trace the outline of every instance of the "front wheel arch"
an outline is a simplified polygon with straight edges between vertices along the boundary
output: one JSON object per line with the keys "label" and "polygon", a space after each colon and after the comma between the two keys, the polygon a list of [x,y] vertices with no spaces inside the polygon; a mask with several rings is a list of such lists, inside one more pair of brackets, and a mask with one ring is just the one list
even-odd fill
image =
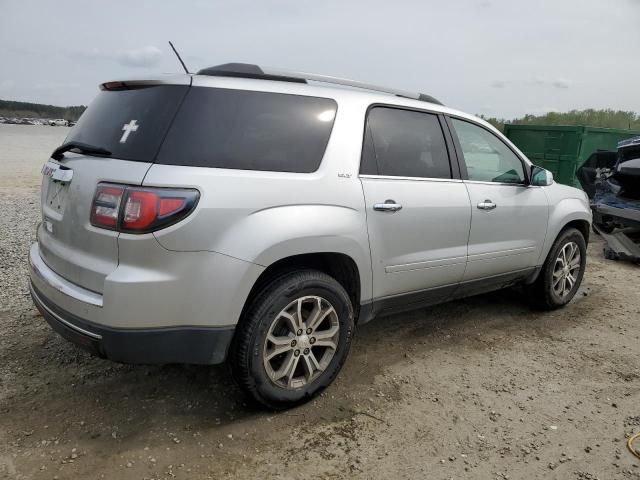
{"label": "front wheel arch", "polygon": [[[545,259],[545,261],[538,271],[536,278],[527,283],[526,288],[530,303],[535,309],[549,310],[559,308],[567,304],[573,297],[580,286],[586,265],[586,240],[582,231],[573,226],[563,228],[554,240],[553,244]],[[580,255],[580,269],[577,277],[575,281],[575,286],[566,298],[562,298],[554,296],[550,287],[552,281],[553,269],[559,249],[563,243],[569,240],[573,240],[577,244]]]}
{"label": "front wheel arch", "polygon": [[546,255],[543,259],[540,265],[538,265],[536,269],[524,282],[525,285],[530,285],[536,282],[542,270],[542,267],[547,258],[551,253],[553,246],[561,235],[569,229],[573,228],[579,231],[583,236],[586,244],[588,246],[591,228],[590,223],[586,220],[579,219],[567,222],[559,231],[553,240]]}
{"label": "front wheel arch", "polygon": [[561,234],[565,231],[570,228],[574,228],[578,230],[583,236],[586,244],[588,245],[589,241],[590,233],[590,223],[585,220],[573,220],[564,225],[554,240],[554,243]]}

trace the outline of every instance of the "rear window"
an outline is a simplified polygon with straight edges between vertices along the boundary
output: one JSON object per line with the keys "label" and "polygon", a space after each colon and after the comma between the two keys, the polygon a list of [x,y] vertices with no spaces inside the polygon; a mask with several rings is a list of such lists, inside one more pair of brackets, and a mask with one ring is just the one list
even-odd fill
{"label": "rear window", "polygon": [[324,154],[331,132],[337,107],[336,102],[332,99],[282,94],[201,87],[191,87],[158,155],[157,163],[163,164],[252,170],[307,173],[317,170]]}
{"label": "rear window", "polygon": [[120,159],[153,162],[164,137],[188,89],[188,86],[170,85],[155,85],[125,90],[101,91],[83,114],[77,124],[68,135],[65,142],[76,141],[103,148],[111,152],[112,156]]}

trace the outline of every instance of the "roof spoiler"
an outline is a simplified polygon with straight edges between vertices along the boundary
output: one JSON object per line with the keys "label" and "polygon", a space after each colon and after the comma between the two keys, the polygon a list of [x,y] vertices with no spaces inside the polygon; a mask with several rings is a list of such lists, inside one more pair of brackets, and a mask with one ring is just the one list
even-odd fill
{"label": "roof spoiler", "polygon": [[418,100],[439,105],[443,105],[442,103],[430,95],[387,88],[352,80],[329,76],[307,73],[273,69],[269,68],[263,68],[257,65],[241,63],[229,63],[221,65],[205,68],[197,72],[198,75],[202,75],[226,77],[247,78],[281,81],[300,83],[317,82],[356,88],[365,90],[385,93],[400,97]]}
{"label": "roof spoiler", "polygon": [[99,89],[105,91],[113,91],[138,89],[160,85],[184,85],[189,86],[192,82],[192,75],[177,74],[171,74],[169,75],[163,75],[153,78],[133,80],[122,80],[105,82],[99,85]]}

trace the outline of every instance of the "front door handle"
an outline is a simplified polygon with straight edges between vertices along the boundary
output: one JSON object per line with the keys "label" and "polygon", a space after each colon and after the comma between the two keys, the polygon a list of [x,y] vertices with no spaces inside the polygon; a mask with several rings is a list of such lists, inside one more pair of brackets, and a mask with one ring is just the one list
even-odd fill
{"label": "front door handle", "polygon": [[495,209],[497,205],[487,198],[486,200],[477,204],[477,208],[479,209],[486,210],[491,210]]}
{"label": "front door handle", "polygon": [[387,200],[383,203],[378,203],[374,204],[373,209],[377,211],[392,212],[396,212],[402,209],[402,205],[397,203],[393,200]]}

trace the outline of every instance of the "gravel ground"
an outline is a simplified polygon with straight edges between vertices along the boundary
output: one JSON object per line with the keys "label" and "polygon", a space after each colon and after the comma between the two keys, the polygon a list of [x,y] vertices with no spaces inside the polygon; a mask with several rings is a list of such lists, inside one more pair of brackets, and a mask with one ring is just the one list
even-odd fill
{"label": "gravel ground", "polygon": [[335,384],[316,400],[294,410],[278,413],[255,411],[246,406],[222,367],[164,366],[125,366],[91,357],[55,335],[35,311],[27,295],[26,254],[38,219],[38,164],[34,163],[33,172],[17,187],[0,180],[0,479],[110,479],[331,478],[475,478],[640,479],[640,462],[625,449],[626,436],[640,429],[639,267],[602,259],[602,244],[596,236],[591,243],[584,285],[575,300],[563,310],[546,313],[530,311],[517,291],[499,292],[375,321],[358,330],[347,364]]}

